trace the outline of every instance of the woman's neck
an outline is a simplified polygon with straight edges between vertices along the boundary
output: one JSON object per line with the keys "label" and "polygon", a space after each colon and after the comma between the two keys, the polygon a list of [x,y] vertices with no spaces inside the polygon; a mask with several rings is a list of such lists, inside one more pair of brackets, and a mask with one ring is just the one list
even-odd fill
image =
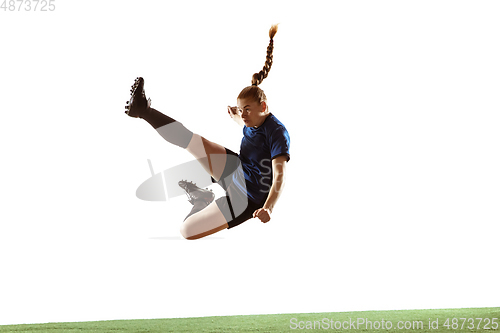
{"label": "woman's neck", "polygon": [[264,123],[268,116],[272,115],[271,114],[269,111],[267,114],[265,114],[261,120],[258,125],[252,127],[254,128],[258,128]]}

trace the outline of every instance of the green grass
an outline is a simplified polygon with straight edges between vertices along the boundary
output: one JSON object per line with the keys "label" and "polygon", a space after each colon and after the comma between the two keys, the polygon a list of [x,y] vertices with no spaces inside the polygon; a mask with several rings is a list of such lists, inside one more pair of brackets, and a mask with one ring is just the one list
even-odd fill
{"label": "green grass", "polygon": [[[234,316],[141,320],[124,320],[91,322],[14,325],[0,326],[0,332],[56,332],[60,333],[69,332],[111,332],[115,333],[124,332],[211,332],[215,333],[236,332],[308,332],[312,331],[329,332],[406,332],[410,333],[435,332],[500,332],[500,327],[493,329],[492,318],[499,318],[495,321],[500,325],[500,307],[495,308],[476,308],[454,309],[424,310],[376,311],[321,313],[283,314],[266,315]],[[406,329],[400,329],[396,327],[400,321],[402,325],[412,326],[417,323],[423,326]],[[474,328],[467,328],[467,325],[472,325],[472,321],[466,321],[462,330],[461,327],[463,320],[458,318],[474,319]],[[435,329],[429,328],[429,320],[434,323],[437,319],[439,327]],[[457,318],[458,329],[453,328],[453,318]],[[343,323],[345,329],[335,329],[335,322],[338,326]],[[372,329],[366,327],[366,321],[372,321]],[[316,329],[305,328],[309,325],[313,325],[316,320]],[[489,330],[485,326],[485,318],[489,319]],[[384,328],[374,328],[381,324],[384,319]],[[290,329],[295,327],[300,323],[303,328]],[[449,327],[444,326],[448,318]],[[389,321],[392,325],[392,329],[388,329]],[[477,318],[483,318],[481,325]],[[356,326],[359,317],[360,327]],[[298,320],[291,322],[292,317]],[[318,326],[323,324],[323,330]],[[354,322],[354,329],[350,322]]]}

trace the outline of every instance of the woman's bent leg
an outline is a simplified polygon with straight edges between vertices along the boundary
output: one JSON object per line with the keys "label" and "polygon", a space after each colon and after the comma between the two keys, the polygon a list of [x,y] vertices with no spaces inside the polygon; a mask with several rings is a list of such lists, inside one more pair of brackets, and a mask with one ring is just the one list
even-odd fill
{"label": "woman's bent leg", "polygon": [[228,228],[228,225],[224,216],[218,207],[215,201],[214,201],[204,209],[188,217],[182,225],[180,231],[183,237],[190,240],[198,239],[215,233],[221,230]]}

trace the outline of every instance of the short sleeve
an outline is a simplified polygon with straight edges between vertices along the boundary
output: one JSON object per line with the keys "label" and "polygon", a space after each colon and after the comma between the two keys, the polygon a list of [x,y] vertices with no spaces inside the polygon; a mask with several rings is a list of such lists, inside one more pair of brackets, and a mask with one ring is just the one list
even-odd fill
{"label": "short sleeve", "polygon": [[283,126],[279,126],[274,130],[270,136],[270,140],[269,144],[271,153],[271,159],[274,159],[279,156],[287,156],[287,163],[290,159],[290,138],[287,130]]}

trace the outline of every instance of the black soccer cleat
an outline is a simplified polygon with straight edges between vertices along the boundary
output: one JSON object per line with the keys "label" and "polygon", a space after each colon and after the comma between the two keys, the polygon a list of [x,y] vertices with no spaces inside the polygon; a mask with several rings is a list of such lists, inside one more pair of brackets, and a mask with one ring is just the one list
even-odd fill
{"label": "black soccer cleat", "polygon": [[196,201],[204,201],[207,205],[211,203],[214,199],[215,195],[212,190],[204,189],[199,188],[196,184],[188,181],[181,180],[178,184],[181,188],[185,190],[188,198],[189,202],[194,205]]}
{"label": "black soccer cleat", "polygon": [[131,88],[131,96],[130,100],[126,102],[125,111],[126,114],[132,117],[137,117],[141,118],[141,117],[149,108],[151,104],[151,99],[147,99],[145,94],[144,85],[144,79],[141,77],[137,77],[135,81]]}

